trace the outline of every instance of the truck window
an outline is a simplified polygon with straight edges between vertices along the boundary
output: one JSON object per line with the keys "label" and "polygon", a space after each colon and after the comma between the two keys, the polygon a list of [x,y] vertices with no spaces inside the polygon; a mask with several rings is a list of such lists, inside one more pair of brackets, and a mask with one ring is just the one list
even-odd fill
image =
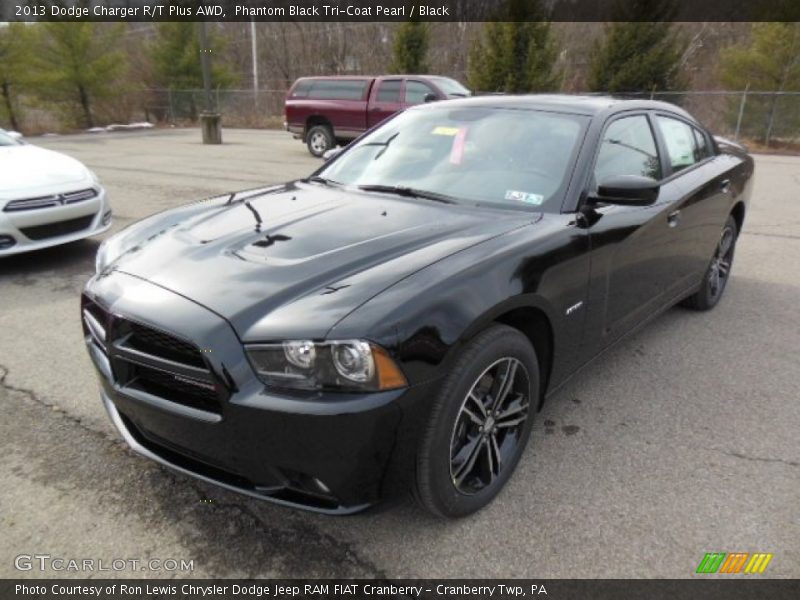
{"label": "truck window", "polygon": [[427,94],[435,94],[434,89],[422,82],[413,80],[407,80],[406,83],[405,94],[405,98],[404,102],[407,104],[419,104],[423,102]]}
{"label": "truck window", "polygon": [[377,102],[382,103],[400,103],[400,96],[401,80],[397,79],[393,79],[391,80],[385,80],[380,82],[376,99]]}
{"label": "truck window", "polygon": [[314,82],[309,80],[299,81],[292,91],[291,96],[293,98],[306,98],[311,87]]}
{"label": "truck window", "polygon": [[308,98],[315,99],[359,100],[363,99],[364,92],[366,87],[366,81],[356,80],[315,80],[308,94]]}

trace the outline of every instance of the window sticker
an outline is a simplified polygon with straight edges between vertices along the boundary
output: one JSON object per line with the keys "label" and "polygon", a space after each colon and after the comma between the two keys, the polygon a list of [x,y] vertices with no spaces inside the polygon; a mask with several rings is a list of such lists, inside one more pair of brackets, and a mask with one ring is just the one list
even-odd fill
{"label": "window sticker", "polygon": [[514,190],[507,190],[505,194],[505,200],[517,201],[532,205],[539,205],[543,204],[544,199],[543,195]]}
{"label": "window sticker", "polygon": [[430,132],[435,135],[454,136],[458,134],[461,128],[457,127],[437,126]]}
{"label": "window sticker", "polygon": [[449,161],[452,164],[457,165],[461,164],[463,158],[465,146],[466,137],[468,129],[467,127],[460,127],[453,140]]}

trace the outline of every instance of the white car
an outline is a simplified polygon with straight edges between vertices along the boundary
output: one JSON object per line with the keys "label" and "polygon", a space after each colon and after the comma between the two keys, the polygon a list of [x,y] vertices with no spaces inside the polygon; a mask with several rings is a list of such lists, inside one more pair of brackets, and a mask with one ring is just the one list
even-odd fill
{"label": "white car", "polygon": [[78,161],[63,154],[34,146],[24,142],[19,134],[0,129],[0,257],[75,241],[106,231],[112,225],[112,212],[106,196],[94,173]]}

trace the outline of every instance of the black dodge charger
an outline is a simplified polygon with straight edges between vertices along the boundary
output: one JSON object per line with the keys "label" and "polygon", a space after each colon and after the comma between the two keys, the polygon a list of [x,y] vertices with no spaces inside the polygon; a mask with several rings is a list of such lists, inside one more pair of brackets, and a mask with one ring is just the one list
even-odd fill
{"label": "black dodge charger", "polygon": [[438,515],[458,518],[491,502],[512,474],[529,438],[535,413],[577,370],[620,339],[676,303],[700,310],[714,308],[725,290],[752,185],[753,161],[739,145],[715,138],[689,114],[670,104],[596,97],[496,96],[441,102],[408,110],[363,135],[306,179],[212,198],[151,216],[107,240],[98,251],[96,275],[88,283],[81,303],[85,340],[100,378],[102,399],[116,427],[135,450],[173,469],[255,497],[329,513],[350,513],[410,489],[423,507]]}

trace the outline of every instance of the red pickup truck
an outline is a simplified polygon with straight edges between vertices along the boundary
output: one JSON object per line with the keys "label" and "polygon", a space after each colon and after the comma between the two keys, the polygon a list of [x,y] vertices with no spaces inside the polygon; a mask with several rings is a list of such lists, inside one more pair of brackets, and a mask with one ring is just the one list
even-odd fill
{"label": "red pickup truck", "polygon": [[285,128],[307,144],[309,151],[315,156],[321,156],[336,145],[346,143],[393,114],[415,104],[471,95],[470,91],[453,79],[436,76],[395,75],[379,77],[353,76],[319,77],[300,78],[293,85],[285,98]]}

